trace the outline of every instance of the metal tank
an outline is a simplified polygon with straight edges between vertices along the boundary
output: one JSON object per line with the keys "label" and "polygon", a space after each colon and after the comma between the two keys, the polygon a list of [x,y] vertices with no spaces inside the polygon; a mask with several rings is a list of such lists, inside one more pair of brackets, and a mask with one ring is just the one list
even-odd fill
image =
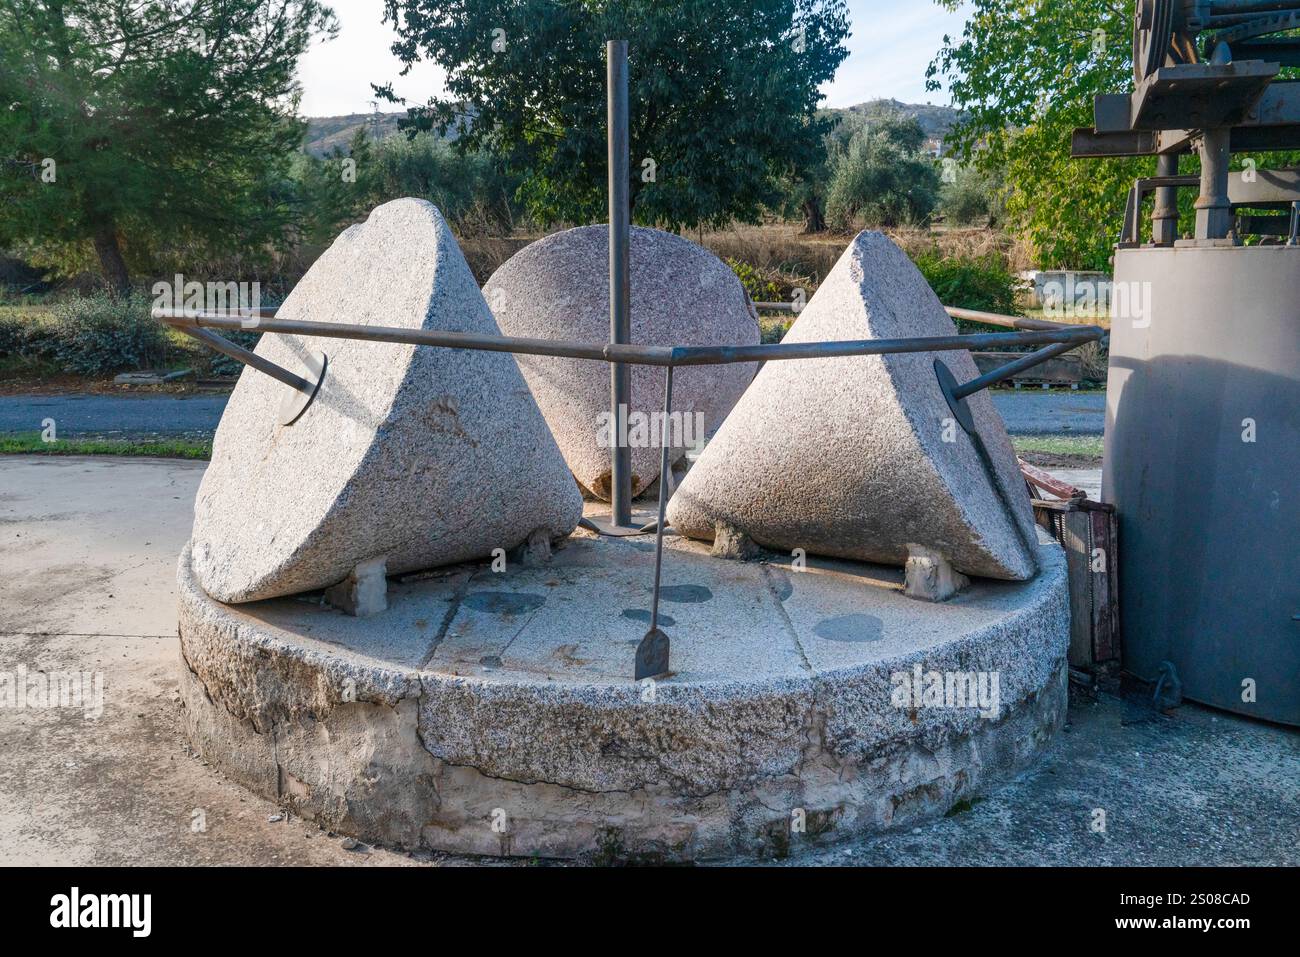
{"label": "metal tank", "polygon": [[[1116,507],[1124,669],[1186,698],[1256,717],[1300,726],[1300,169],[1267,169],[1252,156],[1231,172],[1232,155],[1300,148],[1300,81],[1283,76],[1284,68],[1300,66],[1300,0],[1136,0],[1133,38],[1134,90],[1095,98],[1093,127],[1074,131],[1071,154],[1077,157],[1155,156],[1156,175],[1138,179],[1131,189],[1115,254],[1102,498]],[[1194,229],[1179,237],[1178,190],[1196,187]],[[1200,161],[1196,175],[1179,175],[1179,157],[1195,152]],[[1143,201],[1153,198],[1149,241],[1143,240]]]}
{"label": "metal tank", "polygon": [[1115,289],[1130,307],[1112,320],[1102,498],[1114,504],[1119,518],[1120,600],[1126,671],[1155,682],[1168,660],[1186,698],[1234,711],[1292,725],[1300,719],[1300,246],[1192,246],[1118,249],[1115,258]]}

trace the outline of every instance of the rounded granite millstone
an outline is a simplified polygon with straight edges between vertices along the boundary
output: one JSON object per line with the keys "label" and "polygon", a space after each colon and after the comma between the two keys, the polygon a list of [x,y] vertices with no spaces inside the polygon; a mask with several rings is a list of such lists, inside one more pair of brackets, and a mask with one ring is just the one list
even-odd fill
{"label": "rounded granite millstone", "polygon": [[[733,270],[706,249],[679,236],[653,229],[632,227],[630,244],[631,342],[649,345],[706,345],[757,344],[760,340],[756,311]],[[588,226],[555,233],[524,248],[497,269],[482,290],[504,334],[513,336],[609,342],[608,227]],[[520,355],[519,364],[575,478],[592,496],[609,500],[610,447],[599,434],[610,413],[610,373],[608,363],[588,360]],[[704,435],[716,431],[753,377],[755,364],[685,367],[674,372],[672,410],[683,414],[682,439],[702,440]],[[663,410],[665,369],[635,364],[631,369],[631,405],[628,413],[634,495],[655,482],[660,468],[657,413]],[[637,434],[638,413],[649,426],[650,443]],[[678,445],[671,450],[670,463],[682,458],[687,448]]]}
{"label": "rounded granite millstone", "polygon": [[[244,370],[223,415],[196,502],[192,549],[195,577],[209,596],[224,602],[244,602],[326,587],[344,579],[359,563],[383,557],[389,574],[484,557],[497,547],[510,550],[539,529],[556,538],[571,533],[581,514],[581,496],[512,357],[508,354],[356,340],[265,334],[256,353],[296,372],[305,369],[304,356],[320,350],[328,355],[327,373],[314,401],[292,426],[279,425],[278,409],[287,386],[251,369]],[[277,314],[277,318],[498,334],[497,326],[445,221],[432,203],[403,198],[375,208],[366,222],[346,229],[303,277]]]}
{"label": "rounded granite millstone", "polygon": [[[719,524],[769,548],[898,565],[905,563],[908,544],[936,550],[963,574],[1017,580],[1035,575],[1033,516],[1005,429],[986,390],[967,399],[985,454],[957,423],[939,387],[933,364],[937,356],[961,383],[979,374],[967,351],[948,351],[767,362],[669,502],[667,517],[674,530],[691,537],[712,539]],[[955,335],[955,327],[924,278],[900,248],[879,232],[864,231],[855,238],[782,341],[795,342]]]}

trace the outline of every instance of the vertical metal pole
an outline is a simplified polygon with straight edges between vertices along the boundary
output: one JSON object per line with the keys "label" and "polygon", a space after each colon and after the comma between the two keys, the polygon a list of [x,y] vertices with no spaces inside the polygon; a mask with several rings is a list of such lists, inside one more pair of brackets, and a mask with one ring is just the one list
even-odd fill
{"label": "vertical metal pole", "polygon": [[[607,122],[608,154],[610,342],[631,343],[629,254],[630,234],[627,40],[609,40],[607,44]],[[611,418],[617,429],[611,448],[611,523],[616,526],[631,526],[631,450],[623,440],[626,431],[623,425],[629,412],[631,396],[630,370],[624,363],[612,363],[611,368]]]}
{"label": "vertical metal pole", "polygon": [[[1156,245],[1173,245],[1177,238],[1178,214],[1176,187],[1158,187],[1155,191],[1153,218],[1152,242]],[[1179,157],[1176,152],[1157,155],[1156,176],[1178,176]]]}

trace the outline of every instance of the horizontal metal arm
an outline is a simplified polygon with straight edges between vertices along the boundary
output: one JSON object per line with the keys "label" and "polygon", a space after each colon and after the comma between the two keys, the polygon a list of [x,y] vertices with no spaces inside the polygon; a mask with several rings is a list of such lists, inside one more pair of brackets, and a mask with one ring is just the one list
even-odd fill
{"label": "horizontal metal arm", "polygon": [[[1096,326],[1071,326],[1041,330],[949,336],[724,346],[663,346],[581,342],[572,340],[526,338],[354,324],[263,318],[254,327],[263,332],[424,345],[670,367],[937,351],[973,350],[989,347],[1022,346],[1062,343],[1072,347],[1102,338],[1104,330]],[[233,316],[176,312],[154,309],[154,317],[185,332],[203,328],[248,329],[247,321]]]}
{"label": "horizontal metal arm", "polygon": [[1063,353],[1077,347],[1075,342],[1062,342],[1053,344],[1005,364],[959,386],[953,392],[955,398],[959,400]]}
{"label": "horizontal metal arm", "polygon": [[304,394],[309,395],[316,389],[314,384],[245,348],[204,329],[179,325],[177,327],[186,334],[207,345],[214,350],[268,375]]}

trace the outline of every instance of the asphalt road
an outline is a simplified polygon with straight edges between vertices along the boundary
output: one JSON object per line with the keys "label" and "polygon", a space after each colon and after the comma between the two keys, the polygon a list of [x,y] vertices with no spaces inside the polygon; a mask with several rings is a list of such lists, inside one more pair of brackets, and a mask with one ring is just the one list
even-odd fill
{"label": "asphalt road", "polygon": [[[214,433],[226,401],[226,395],[200,396],[61,394],[0,396],[0,434],[39,431],[45,418],[55,419],[58,437],[70,438],[82,435],[201,435]],[[1012,435],[1044,435],[1049,434],[1102,435],[1104,420],[1104,393],[1028,390],[997,390],[993,398]]]}

